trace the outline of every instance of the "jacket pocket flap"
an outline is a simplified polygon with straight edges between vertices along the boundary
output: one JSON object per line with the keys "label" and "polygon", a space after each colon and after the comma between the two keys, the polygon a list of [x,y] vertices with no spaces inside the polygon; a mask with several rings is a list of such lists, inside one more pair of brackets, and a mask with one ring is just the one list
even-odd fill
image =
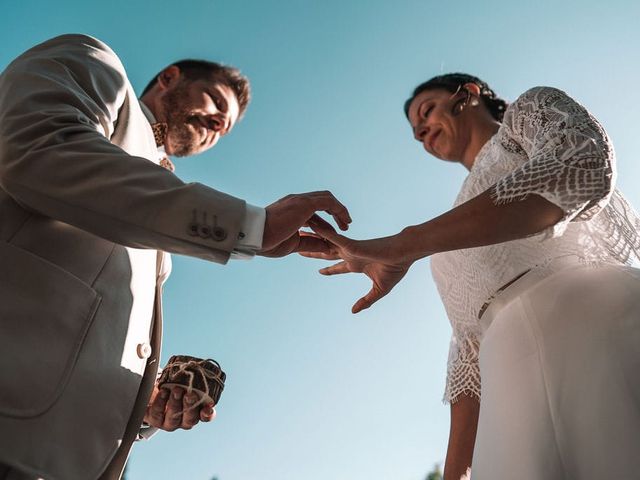
{"label": "jacket pocket flap", "polygon": [[0,415],[25,418],[41,415],[54,404],[64,389],[77,358],[100,301],[100,296],[89,285],[57,266],[25,250],[4,242],[0,242],[0,337],[2,343],[0,357]]}

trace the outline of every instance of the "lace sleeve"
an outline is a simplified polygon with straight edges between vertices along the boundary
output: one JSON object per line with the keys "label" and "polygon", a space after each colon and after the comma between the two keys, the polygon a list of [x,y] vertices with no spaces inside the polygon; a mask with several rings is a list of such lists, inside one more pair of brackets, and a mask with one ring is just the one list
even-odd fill
{"label": "lace sleeve", "polygon": [[450,344],[447,372],[446,388],[443,401],[446,403],[455,403],[461,394],[465,394],[480,399],[481,389],[481,383],[478,357],[479,347],[479,343],[476,337],[467,335],[461,338],[454,330]]}
{"label": "lace sleeve", "polygon": [[537,194],[558,206],[565,212],[564,217],[547,231],[547,237],[561,235],[571,220],[589,220],[606,205],[612,192],[615,175],[615,160],[613,148],[604,130],[588,111],[560,90],[547,87],[536,87],[524,93],[505,112],[503,142],[511,143],[508,147],[524,152],[529,160],[507,176],[500,179],[493,188],[494,202],[498,204],[524,199],[530,194]]}

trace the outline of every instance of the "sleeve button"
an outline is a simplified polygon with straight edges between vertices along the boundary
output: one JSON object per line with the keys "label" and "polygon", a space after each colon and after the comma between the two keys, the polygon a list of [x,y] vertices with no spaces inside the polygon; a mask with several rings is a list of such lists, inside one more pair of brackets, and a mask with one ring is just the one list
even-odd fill
{"label": "sleeve button", "polygon": [[212,232],[211,235],[212,238],[217,241],[222,241],[227,238],[227,234],[226,232],[223,228],[219,227],[215,227]]}
{"label": "sleeve button", "polygon": [[197,236],[199,235],[198,230],[199,232],[199,227],[198,223],[193,222],[189,224],[187,230],[188,234],[192,236]]}
{"label": "sleeve button", "polygon": [[200,225],[198,229],[198,233],[200,237],[205,239],[210,237],[211,235],[211,227],[205,224],[204,225]]}

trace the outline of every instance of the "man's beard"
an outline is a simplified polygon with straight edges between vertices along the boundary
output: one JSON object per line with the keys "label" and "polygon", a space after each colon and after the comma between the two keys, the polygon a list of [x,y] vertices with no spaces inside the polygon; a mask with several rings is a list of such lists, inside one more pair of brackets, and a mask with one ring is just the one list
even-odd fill
{"label": "man's beard", "polygon": [[198,130],[189,127],[188,121],[193,115],[184,102],[188,99],[188,90],[189,86],[187,82],[183,82],[183,84],[177,86],[172,90],[166,93],[163,99],[163,106],[165,121],[168,127],[166,141],[169,144],[171,156],[182,157],[192,155],[200,151],[201,138]]}

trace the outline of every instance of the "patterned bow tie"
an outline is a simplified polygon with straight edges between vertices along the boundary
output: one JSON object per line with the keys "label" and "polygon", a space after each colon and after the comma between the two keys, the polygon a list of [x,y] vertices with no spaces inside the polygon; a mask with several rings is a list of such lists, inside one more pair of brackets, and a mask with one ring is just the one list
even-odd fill
{"label": "patterned bow tie", "polygon": [[154,135],[156,146],[159,147],[164,145],[166,136],[168,131],[168,127],[167,123],[162,122],[160,123],[156,123],[150,124]]}
{"label": "patterned bow tie", "polygon": [[[168,129],[167,123],[161,122],[150,124],[154,135],[155,142],[157,147],[161,147],[164,146],[165,141]],[[160,160],[160,166],[172,172],[175,172],[175,166],[166,155],[165,157]]]}

